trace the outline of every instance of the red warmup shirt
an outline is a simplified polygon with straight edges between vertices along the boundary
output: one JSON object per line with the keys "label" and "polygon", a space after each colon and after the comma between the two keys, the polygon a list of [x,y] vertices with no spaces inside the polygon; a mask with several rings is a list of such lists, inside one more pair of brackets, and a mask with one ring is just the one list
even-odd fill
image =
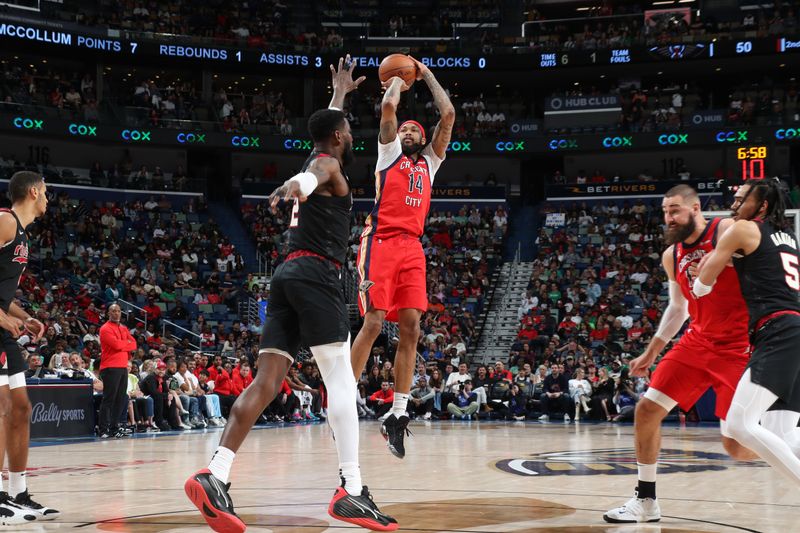
{"label": "red warmup shirt", "polygon": [[232,380],[233,395],[238,396],[252,383],[253,379],[252,374],[248,374],[246,378],[244,378],[236,371]]}
{"label": "red warmup shirt", "polygon": [[127,328],[121,324],[107,321],[100,329],[101,361],[100,370],[107,368],[126,368],[129,358],[129,352],[133,351],[137,349],[137,345],[135,341]]}
{"label": "red warmup shirt", "polygon": [[214,389],[214,393],[221,395],[233,395],[233,383],[228,373],[222,368],[217,374],[216,378],[214,381],[215,384]]}
{"label": "red warmup shirt", "polygon": [[285,378],[284,377],[283,383],[282,381],[280,393],[285,394],[288,396],[292,394],[293,394],[293,392],[290,386]]}
{"label": "red warmup shirt", "polygon": [[385,393],[382,389],[377,391],[368,398],[374,402],[380,399],[384,400],[384,403],[393,403],[394,393],[393,389],[389,388]]}

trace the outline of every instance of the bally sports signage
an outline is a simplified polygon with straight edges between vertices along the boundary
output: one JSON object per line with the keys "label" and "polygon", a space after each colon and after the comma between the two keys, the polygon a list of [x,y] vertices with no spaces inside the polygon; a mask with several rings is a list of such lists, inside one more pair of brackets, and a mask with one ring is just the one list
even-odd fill
{"label": "bally sports signage", "polygon": [[92,381],[28,380],[27,388],[32,407],[31,418],[31,438],[46,438],[88,436],[93,435],[95,422],[92,386]]}
{"label": "bally sports signage", "polygon": [[719,181],[709,180],[693,180],[691,181],[629,182],[561,185],[548,185],[546,189],[548,200],[557,200],[583,198],[645,197],[657,197],[662,195],[677,184],[684,183],[692,186],[701,194],[714,194],[721,193]]}

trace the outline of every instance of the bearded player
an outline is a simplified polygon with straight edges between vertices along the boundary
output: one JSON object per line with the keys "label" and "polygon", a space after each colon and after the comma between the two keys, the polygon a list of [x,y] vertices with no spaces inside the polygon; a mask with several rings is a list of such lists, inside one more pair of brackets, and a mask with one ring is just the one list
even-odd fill
{"label": "bearded player", "polygon": [[730,266],[724,268],[718,278],[718,289],[705,298],[698,299],[690,292],[701,259],[713,251],[718,239],[734,222],[730,219],[714,219],[707,221],[702,217],[699,195],[688,185],[678,185],[669,190],[662,202],[668,248],[662,253],[662,265],[669,279],[669,301],[656,333],[643,354],[630,362],[630,374],[642,377],[689,317],[689,326],[679,341],[659,363],[653,375],[650,387],[637,405],[635,416],[635,442],[638,470],[638,483],[634,497],[621,507],[608,511],[604,516],[605,521],[615,523],[642,522],[658,522],[661,516],[656,494],[656,475],[661,421],[677,405],[686,410],[690,409],[710,386],[716,393],[716,415],[720,420],[723,447],[732,458],[740,460],[754,459],[756,455],[732,438],[725,420],[734,392],[747,364],[749,348],[747,326],[748,316],[735,270]]}
{"label": "bearded player", "polygon": [[428,68],[414,59],[417,66],[417,80],[424,80],[430,89],[440,117],[430,143],[426,144],[426,132],[420,123],[409,119],[398,126],[396,113],[401,93],[409,88],[400,77],[394,77],[382,84],[386,89],[383,99],[376,171],[376,191],[374,208],[366,220],[357,259],[359,279],[359,308],[365,320],[351,350],[352,366],[358,380],[385,319],[399,324],[399,343],[395,363],[395,393],[392,409],[380,428],[390,450],[397,458],[404,458],[405,452],[403,440],[409,420],[406,410],[415,364],[416,348],[420,332],[420,319],[428,304],[426,288],[426,261],[420,240],[429,208],[434,177],[445,157],[455,119],[455,111],[445,91]]}

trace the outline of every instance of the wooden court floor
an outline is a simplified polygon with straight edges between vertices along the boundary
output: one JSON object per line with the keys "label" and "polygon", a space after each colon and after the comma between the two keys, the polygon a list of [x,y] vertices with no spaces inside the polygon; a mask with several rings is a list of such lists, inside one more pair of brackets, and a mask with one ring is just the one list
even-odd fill
{"label": "wooden court floor", "polygon": [[[703,531],[800,532],[800,490],[763,463],[737,463],[724,457],[716,428],[664,427],[664,465],[659,472],[658,491],[663,517],[659,524],[617,526],[603,522],[601,513],[628,500],[637,479],[631,425],[512,422],[411,422],[412,437],[407,440],[407,457],[401,461],[391,456],[379,434],[377,421],[361,423],[361,458],[364,480],[383,510],[397,518],[404,532],[645,532],[682,533]],[[39,443],[31,452],[29,488],[35,499],[62,510],[62,518],[45,526],[25,526],[28,530],[125,531],[129,533],[205,531],[205,524],[183,494],[183,483],[188,474],[205,466],[221,435],[220,429],[121,440]],[[237,456],[232,475],[232,494],[239,513],[253,532],[304,533],[364,530],[329,519],[325,511],[337,481],[337,458],[327,424],[259,428],[252,432]]]}

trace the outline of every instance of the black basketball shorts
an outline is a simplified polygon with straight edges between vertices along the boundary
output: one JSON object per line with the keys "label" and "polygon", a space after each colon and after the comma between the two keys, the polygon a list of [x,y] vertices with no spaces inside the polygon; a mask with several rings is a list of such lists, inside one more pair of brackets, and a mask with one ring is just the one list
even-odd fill
{"label": "black basketball shorts", "polygon": [[349,320],[345,303],[340,269],[329,261],[316,257],[304,256],[282,263],[276,270],[270,282],[270,294],[258,353],[268,352],[281,354],[293,361],[301,345],[310,347],[346,341],[349,334]]}
{"label": "black basketball shorts", "polygon": [[786,314],[769,320],[764,326],[752,335],[753,351],[747,367],[751,372],[751,381],[766,388],[781,400],[792,410],[800,411],[800,350],[800,315]]}
{"label": "black basketball shorts", "polygon": [[5,330],[0,330],[0,348],[3,352],[0,352],[0,360],[2,360],[2,367],[0,370],[0,375],[12,376],[20,373],[24,373],[27,369],[27,365],[22,353],[22,349],[14,338]]}

